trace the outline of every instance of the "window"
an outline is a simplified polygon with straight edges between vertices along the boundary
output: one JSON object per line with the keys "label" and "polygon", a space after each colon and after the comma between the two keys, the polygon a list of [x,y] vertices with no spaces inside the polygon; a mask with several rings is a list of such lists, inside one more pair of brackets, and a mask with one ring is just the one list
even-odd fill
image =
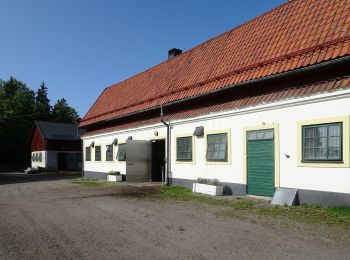
{"label": "window", "polygon": [[179,161],[192,161],[192,136],[188,136],[190,137],[179,137],[176,139],[177,159]]}
{"label": "window", "polygon": [[207,146],[206,159],[209,161],[228,161],[228,137],[227,133],[221,133],[219,134],[213,134],[207,135]]}
{"label": "window", "polygon": [[85,147],[85,161],[91,161],[91,147]]}
{"label": "window", "polygon": [[126,144],[119,144],[118,146],[118,150],[117,157],[118,161],[126,161]]}
{"label": "window", "polygon": [[302,136],[303,146],[302,155],[303,161],[342,161],[342,123],[329,123],[331,124],[308,125],[302,127]]}
{"label": "window", "polygon": [[113,145],[106,145],[106,161],[113,161]]}
{"label": "window", "polygon": [[38,161],[41,162],[42,162],[42,153],[40,152],[38,157]]}
{"label": "window", "polygon": [[101,146],[95,146],[95,161],[101,161]]}

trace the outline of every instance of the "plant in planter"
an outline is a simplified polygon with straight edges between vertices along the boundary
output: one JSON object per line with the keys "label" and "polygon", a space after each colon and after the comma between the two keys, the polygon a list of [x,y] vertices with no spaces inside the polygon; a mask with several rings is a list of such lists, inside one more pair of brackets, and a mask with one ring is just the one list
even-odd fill
{"label": "plant in planter", "polygon": [[196,193],[200,193],[210,195],[219,196],[223,195],[223,186],[221,185],[220,184],[218,179],[211,179],[201,178],[197,178],[197,182],[195,183],[193,183],[193,192]]}
{"label": "plant in planter", "polygon": [[119,171],[109,171],[107,177],[107,181],[120,182],[122,181],[122,176]]}

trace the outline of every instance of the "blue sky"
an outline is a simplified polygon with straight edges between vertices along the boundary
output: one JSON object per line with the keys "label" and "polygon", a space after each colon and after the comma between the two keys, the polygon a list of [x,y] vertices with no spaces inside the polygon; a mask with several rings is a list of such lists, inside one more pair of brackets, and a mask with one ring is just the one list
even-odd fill
{"label": "blue sky", "polygon": [[255,17],[287,1],[287,0],[175,0],[29,0],[0,0],[0,79],[7,80],[11,75],[23,81],[35,91],[43,80],[49,89],[51,103],[64,96],[70,105],[76,108],[82,118],[104,88],[121,81],[167,59],[167,51],[174,47],[187,50],[207,40]]}

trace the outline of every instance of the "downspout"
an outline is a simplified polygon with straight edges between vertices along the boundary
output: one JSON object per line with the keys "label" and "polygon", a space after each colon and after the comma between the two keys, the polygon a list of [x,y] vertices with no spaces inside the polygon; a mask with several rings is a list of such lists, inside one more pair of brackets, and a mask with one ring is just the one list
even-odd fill
{"label": "downspout", "polygon": [[167,127],[167,139],[166,162],[166,169],[165,183],[166,185],[170,185],[171,166],[171,161],[170,154],[171,148],[170,150],[171,140],[171,127],[170,122],[168,123],[164,121],[163,116],[163,106],[159,107],[161,108],[160,119],[163,124]]}

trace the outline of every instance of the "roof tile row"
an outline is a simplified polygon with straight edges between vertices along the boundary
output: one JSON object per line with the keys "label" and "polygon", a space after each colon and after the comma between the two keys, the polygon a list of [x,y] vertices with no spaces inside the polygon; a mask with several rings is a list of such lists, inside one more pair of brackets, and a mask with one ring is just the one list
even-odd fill
{"label": "roof tile row", "polygon": [[295,0],[287,3],[230,31],[208,41],[176,57],[132,77],[105,90],[85,116],[80,125],[84,126],[107,119],[118,117],[178,100],[206,93],[230,85],[292,70],[334,59],[350,54],[350,0]]}
{"label": "roof tile row", "polygon": [[[344,77],[322,82],[317,82],[315,83],[292,87],[262,94],[257,96],[248,96],[217,104],[205,104],[200,107],[183,107],[176,112],[166,115],[165,114],[165,119],[171,121],[204,115],[216,112],[220,112],[235,109],[239,109],[261,105],[279,101],[303,97],[317,94],[318,93],[324,93],[331,92],[336,90],[350,88],[350,77]],[[139,127],[147,125],[155,124],[160,122],[160,119],[157,115],[156,117],[146,118],[139,120],[97,130],[88,132],[83,136],[88,136],[120,130]]]}

